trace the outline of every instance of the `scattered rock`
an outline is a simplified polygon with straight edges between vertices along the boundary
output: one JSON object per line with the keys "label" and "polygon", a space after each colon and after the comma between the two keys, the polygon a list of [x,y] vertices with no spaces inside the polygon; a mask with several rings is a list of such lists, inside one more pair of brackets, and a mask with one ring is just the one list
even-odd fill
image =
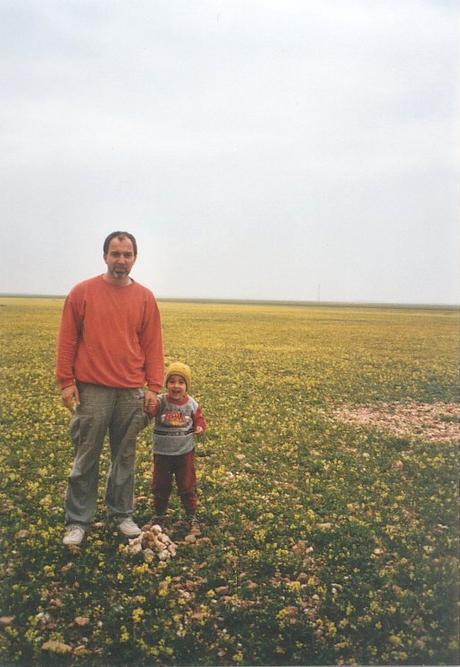
{"label": "scattered rock", "polygon": [[64,604],[61,599],[56,598],[50,600],[50,606],[56,608],[61,608],[65,605]]}
{"label": "scattered rock", "polygon": [[298,610],[296,607],[292,606],[287,606],[289,607],[284,608],[285,615],[289,618],[295,618],[297,615]]}
{"label": "scattered rock", "polygon": [[89,618],[87,617],[77,616],[74,620],[75,625],[82,627],[88,625],[89,623]]}
{"label": "scattered rock", "polygon": [[14,621],[16,617],[14,616],[1,616],[0,619],[0,626],[10,626]]}
{"label": "scattered rock", "polygon": [[74,567],[74,563],[72,562],[68,562],[68,563],[61,567],[61,572],[65,573],[72,569]]}
{"label": "scattered rock", "polygon": [[41,648],[43,651],[47,651],[53,653],[62,654],[66,654],[72,652],[72,647],[69,645],[59,641],[53,640],[49,640],[43,644]]}
{"label": "scattered rock", "polygon": [[15,539],[19,540],[26,539],[30,534],[30,532],[28,530],[24,529],[20,530],[15,534]]}

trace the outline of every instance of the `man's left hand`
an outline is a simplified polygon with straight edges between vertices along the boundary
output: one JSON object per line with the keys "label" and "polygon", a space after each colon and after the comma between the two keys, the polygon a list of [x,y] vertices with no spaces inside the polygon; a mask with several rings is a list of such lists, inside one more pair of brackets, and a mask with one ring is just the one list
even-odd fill
{"label": "man's left hand", "polygon": [[154,416],[157,410],[159,403],[159,399],[156,393],[150,390],[146,390],[144,394],[144,410],[150,417]]}

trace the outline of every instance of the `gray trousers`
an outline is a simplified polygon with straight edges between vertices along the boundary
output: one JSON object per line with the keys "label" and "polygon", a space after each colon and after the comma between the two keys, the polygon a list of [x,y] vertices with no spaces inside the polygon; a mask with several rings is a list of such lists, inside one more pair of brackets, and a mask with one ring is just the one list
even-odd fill
{"label": "gray trousers", "polygon": [[144,402],[144,393],[142,389],[118,389],[83,383],[78,383],[81,404],[76,408],[70,423],[75,458],[68,482],[65,500],[66,525],[77,524],[87,528],[96,514],[99,473],[99,461],[106,433],[108,432],[111,458],[106,487],[105,498],[108,516],[116,521],[132,515],[134,507],[134,485],[136,436],[146,424],[143,408]]}

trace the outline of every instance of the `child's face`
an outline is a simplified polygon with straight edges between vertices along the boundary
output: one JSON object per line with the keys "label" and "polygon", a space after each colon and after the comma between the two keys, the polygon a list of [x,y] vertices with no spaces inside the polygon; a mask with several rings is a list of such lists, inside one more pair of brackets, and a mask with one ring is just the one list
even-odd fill
{"label": "child's face", "polygon": [[183,377],[179,375],[174,374],[169,377],[166,385],[168,392],[169,396],[177,400],[182,398],[185,396],[187,389],[186,383]]}

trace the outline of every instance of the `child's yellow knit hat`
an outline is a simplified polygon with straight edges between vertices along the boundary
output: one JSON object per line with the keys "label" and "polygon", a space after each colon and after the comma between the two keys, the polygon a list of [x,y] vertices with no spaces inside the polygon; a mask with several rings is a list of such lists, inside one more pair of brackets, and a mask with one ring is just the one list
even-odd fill
{"label": "child's yellow knit hat", "polygon": [[188,391],[190,389],[192,376],[190,367],[184,363],[178,362],[172,362],[168,367],[166,371],[165,380],[165,385],[167,384],[169,377],[175,374],[179,375],[185,379],[186,385]]}

